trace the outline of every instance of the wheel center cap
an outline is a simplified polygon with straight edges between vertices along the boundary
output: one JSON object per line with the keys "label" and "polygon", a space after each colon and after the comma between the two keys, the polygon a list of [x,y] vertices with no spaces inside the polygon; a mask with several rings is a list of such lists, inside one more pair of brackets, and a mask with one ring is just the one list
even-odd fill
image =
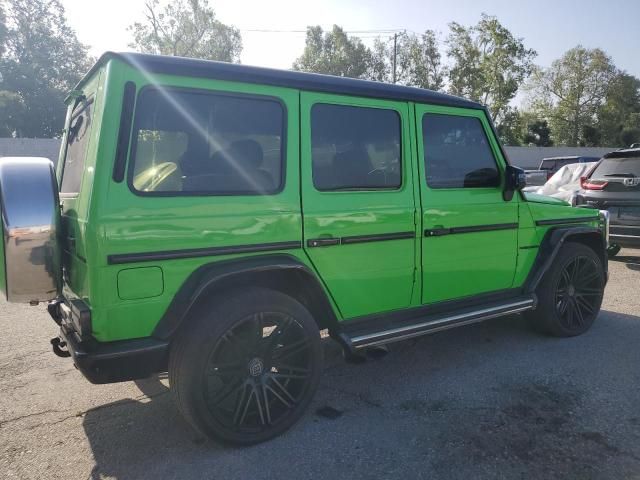
{"label": "wheel center cap", "polygon": [[264,367],[264,363],[262,359],[256,357],[249,361],[248,365],[248,369],[251,376],[255,377],[259,376],[263,373]]}
{"label": "wheel center cap", "polygon": [[568,290],[568,295],[573,297],[575,294],[575,287],[573,285],[569,285]]}

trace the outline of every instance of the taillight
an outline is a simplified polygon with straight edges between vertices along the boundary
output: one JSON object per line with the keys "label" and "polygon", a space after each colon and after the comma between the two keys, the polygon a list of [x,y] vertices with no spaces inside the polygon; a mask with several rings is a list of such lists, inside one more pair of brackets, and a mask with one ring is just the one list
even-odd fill
{"label": "taillight", "polygon": [[591,180],[586,176],[582,176],[580,179],[581,188],[585,190],[603,190],[608,184],[608,182],[603,180]]}

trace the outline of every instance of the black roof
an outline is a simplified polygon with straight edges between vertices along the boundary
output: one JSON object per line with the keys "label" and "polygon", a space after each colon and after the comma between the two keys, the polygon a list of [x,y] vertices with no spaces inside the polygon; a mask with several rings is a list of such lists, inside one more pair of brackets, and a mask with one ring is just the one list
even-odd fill
{"label": "black roof", "polygon": [[103,54],[85,78],[89,77],[94,71],[109,60],[115,58],[127,63],[136,68],[158,74],[168,74],[261,84],[294,88],[302,90],[415,102],[476,109],[486,109],[481,104],[451,95],[424,89],[356,79],[326,75],[274,69],[221,62],[180,57],[153,55],[134,53],[120,53],[108,52]]}

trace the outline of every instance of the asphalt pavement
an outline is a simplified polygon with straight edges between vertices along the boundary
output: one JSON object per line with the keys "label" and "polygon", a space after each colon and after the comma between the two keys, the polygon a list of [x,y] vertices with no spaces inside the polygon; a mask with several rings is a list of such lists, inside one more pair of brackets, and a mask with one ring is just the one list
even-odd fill
{"label": "asphalt pavement", "polygon": [[73,367],[71,361],[53,356],[48,341],[58,330],[43,308],[0,303],[0,330],[6,336],[0,347],[0,478],[5,479],[337,479],[379,479],[560,478],[601,479],[640,478],[640,250],[626,249],[610,264],[611,276],[601,314],[592,329],[584,336],[568,339],[549,338],[534,333],[520,316],[512,316],[391,345],[390,352],[359,365],[345,364],[335,343],[326,339],[326,370],[314,403],[302,420],[283,436],[261,445],[244,448],[223,447],[199,436],[183,421],[173,404],[166,377],[102,386],[91,385]]}

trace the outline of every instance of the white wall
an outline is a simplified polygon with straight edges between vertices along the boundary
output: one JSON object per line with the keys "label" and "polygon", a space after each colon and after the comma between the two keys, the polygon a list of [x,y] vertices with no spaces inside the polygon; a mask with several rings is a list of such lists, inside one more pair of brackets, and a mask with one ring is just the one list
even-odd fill
{"label": "white wall", "polygon": [[60,145],[60,139],[26,138],[0,138],[0,157],[9,156],[28,156],[45,157],[50,159],[55,163],[57,162]]}

